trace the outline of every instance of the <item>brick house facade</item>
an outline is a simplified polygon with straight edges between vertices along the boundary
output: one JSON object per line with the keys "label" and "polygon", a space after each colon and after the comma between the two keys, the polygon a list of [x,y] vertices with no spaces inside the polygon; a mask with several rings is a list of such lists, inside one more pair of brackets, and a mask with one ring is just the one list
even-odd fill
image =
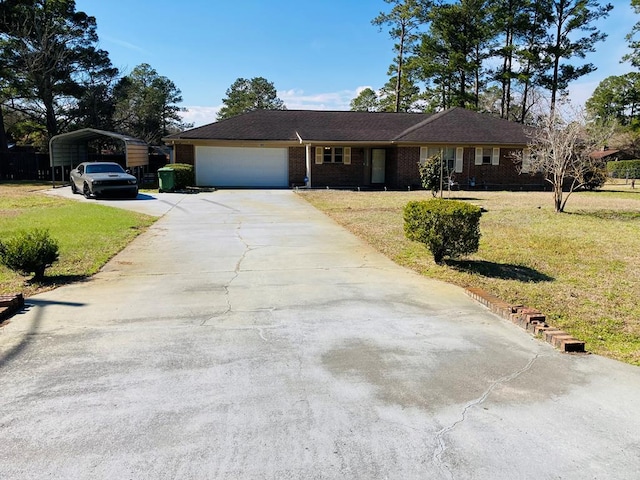
{"label": "brick house facade", "polygon": [[453,181],[464,189],[540,189],[545,183],[540,175],[521,174],[515,159],[522,157],[527,148],[528,137],[524,126],[460,108],[455,108],[433,115],[356,112],[284,111],[255,111],[168,137],[164,141],[174,147],[174,162],[194,164],[198,184],[202,186],[263,187],[361,188],[405,190],[421,188],[417,165],[437,153],[444,157]]}

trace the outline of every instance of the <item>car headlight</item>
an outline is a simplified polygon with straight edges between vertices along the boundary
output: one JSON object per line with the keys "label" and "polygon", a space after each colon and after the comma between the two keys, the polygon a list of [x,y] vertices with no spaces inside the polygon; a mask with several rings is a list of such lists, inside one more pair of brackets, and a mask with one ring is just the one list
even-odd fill
{"label": "car headlight", "polygon": [[131,185],[135,185],[137,182],[138,181],[134,179],[132,180],[128,180],[128,183]]}
{"label": "car headlight", "polygon": [[101,185],[103,182],[97,180],[93,180],[92,183],[94,185]]}

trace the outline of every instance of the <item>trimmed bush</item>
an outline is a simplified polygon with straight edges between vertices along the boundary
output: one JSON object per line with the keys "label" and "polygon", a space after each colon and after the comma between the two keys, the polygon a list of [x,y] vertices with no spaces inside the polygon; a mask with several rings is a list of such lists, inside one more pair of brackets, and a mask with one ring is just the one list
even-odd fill
{"label": "trimmed bush", "polygon": [[631,179],[636,179],[640,178],[640,160],[629,160],[625,161],[612,161],[607,163],[607,170],[610,176],[614,178]]}
{"label": "trimmed bush", "polygon": [[41,280],[44,276],[45,269],[53,264],[59,258],[57,242],[49,236],[48,230],[35,229],[31,231],[22,231],[12,238],[5,242],[0,242],[0,262],[8,268],[24,275],[28,275],[34,272],[34,280]]}
{"label": "trimmed bush", "polygon": [[180,190],[184,189],[188,186],[195,186],[195,181],[194,170],[193,166],[189,164],[176,163],[174,164],[168,164],[164,167],[170,168],[174,170],[175,182],[175,189]]}
{"label": "trimmed bush", "polygon": [[436,263],[441,264],[445,257],[455,258],[473,253],[478,250],[480,237],[479,222],[481,214],[481,208],[465,202],[451,200],[433,199],[434,200],[409,202],[404,209],[404,226],[405,234],[408,239],[424,243],[431,252]]}

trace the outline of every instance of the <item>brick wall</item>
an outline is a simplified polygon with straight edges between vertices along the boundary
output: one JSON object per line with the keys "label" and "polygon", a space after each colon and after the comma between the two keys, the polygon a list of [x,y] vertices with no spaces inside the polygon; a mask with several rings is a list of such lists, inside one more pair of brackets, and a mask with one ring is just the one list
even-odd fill
{"label": "brick wall", "polygon": [[500,155],[499,165],[475,165],[475,148],[465,148],[464,157],[463,173],[456,173],[456,180],[462,188],[474,188],[470,186],[471,179],[475,179],[475,189],[505,189],[509,190],[525,188],[534,189],[539,189],[544,188],[546,183],[540,175],[520,174],[514,161],[514,154],[519,150],[501,148]]}
{"label": "brick wall", "polygon": [[289,163],[289,186],[304,186],[305,184],[304,179],[306,175],[306,154],[305,147],[289,147],[288,151]]}
{"label": "brick wall", "polygon": [[175,148],[175,153],[174,157],[175,163],[182,163],[191,165],[195,165],[195,146],[193,145],[177,144],[173,147]]}
{"label": "brick wall", "polygon": [[420,159],[420,147],[401,147],[396,150],[396,163],[397,165],[395,178],[391,184],[393,188],[397,189],[406,190],[409,186],[413,190],[416,189],[421,188],[421,184],[418,167],[418,163]]}
{"label": "brick wall", "polygon": [[312,159],[312,186],[316,188],[321,188],[325,186],[334,187],[356,187],[362,185],[364,177],[364,149],[359,147],[353,147],[351,150],[351,165],[337,164],[315,164],[315,158]]}

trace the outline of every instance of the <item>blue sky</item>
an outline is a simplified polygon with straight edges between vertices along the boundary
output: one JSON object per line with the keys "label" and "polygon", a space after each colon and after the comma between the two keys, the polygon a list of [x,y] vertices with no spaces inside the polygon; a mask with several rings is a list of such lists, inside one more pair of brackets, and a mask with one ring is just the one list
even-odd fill
{"label": "blue sky", "polygon": [[[393,58],[393,43],[388,34],[371,25],[371,19],[389,6],[382,0],[328,0],[318,1],[298,0],[240,0],[233,2],[218,0],[76,0],[77,9],[96,17],[101,48],[108,51],[115,66],[127,74],[140,63],[149,63],[159,74],[170,78],[182,92],[186,121],[200,125],[213,122],[228,88],[239,77],[249,78],[261,76],[274,83],[280,97],[290,109],[348,110],[350,101],[364,87],[380,88],[387,80],[387,70]],[[575,105],[583,104],[601,80],[611,75],[619,75],[632,71],[630,64],[620,64],[621,57],[627,52],[625,36],[640,17],[633,13],[629,0],[611,2],[615,7],[608,18],[599,22],[598,27],[610,36],[586,59],[599,67],[596,72],[572,84],[570,97]]]}

